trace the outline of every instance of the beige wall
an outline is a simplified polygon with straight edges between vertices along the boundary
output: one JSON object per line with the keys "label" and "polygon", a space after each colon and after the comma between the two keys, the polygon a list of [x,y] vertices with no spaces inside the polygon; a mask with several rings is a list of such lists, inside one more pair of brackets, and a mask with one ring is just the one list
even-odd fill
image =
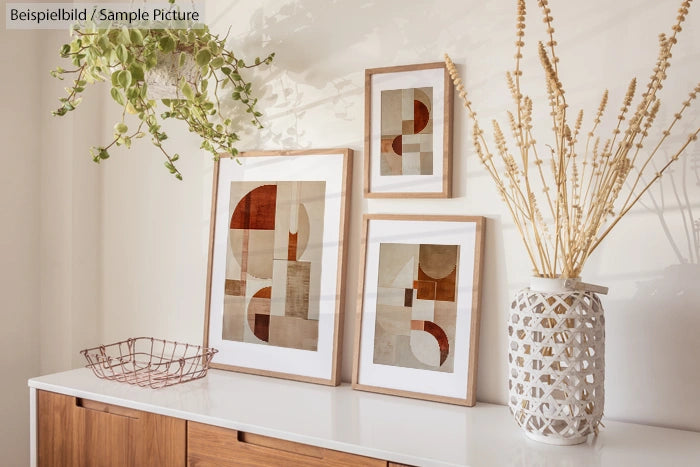
{"label": "beige wall", "polygon": [[39,372],[39,280],[40,260],[39,241],[40,231],[39,210],[40,198],[39,179],[40,161],[39,134],[35,120],[41,102],[37,89],[38,78],[34,75],[40,62],[36,52],[41,46],[41,38],[30,31],[8,32],[3,28],[0,34],[0,69],[4,70],[0,89],[3,111],[0,117],[0,133],[2,142],[0,170],[0,215],[2,230],[0,237],[0,338],[0,372],[2,380],[0,387],[0,451],[3,465],[19,466],[28,464],[29,401],[26,380]]}
{"label": "beige wall", "polygon": [[99,207],[101,172],[87,157],[87,144],[94,144],[94,135],[102,129],[100,90],[92,90],[80,112],[61,118],[51,116],[66,83],[50,77],[49,70],[60,63],[56,52],[68,37],[65,31],[9,31],[3,28],[1,38],[2,80],[2,166],[0,181],[3,234],[0,238],[2,265],[0,283],[2,299],[0,337],[3,383],[0,391],[3,421],[0,425],[0,450],[3,454],[2,465],[19,466],[28,464],[29,403],[26,379],[37,375],[66,370],[81,365],[79,350],[101,341],[99,324],[102,316],[99,307],[101,255],[99,249],[101,222]]}
{"label": "beige wall", "polygon": [[[1,240],[3,308],[2,369],[11,375],[3,389],[3,415],[8,414],[0,435],[1,450],[22,466],[26,458],[26,377],[81,366],[78,349],[141,334],[194,342],[201,342],[212,163],[197,141],[176,122],[168,125],[170,146],[182,155],[183,183],[168,175],[156,150],[142,140],[130,151],[118,150],[100,167],[90,161],[86,148],[108,139],[116,112],[104,87],[92,90],[79,112],[61,119],[48,116],[64,86],[47,75],[58,60],[56,50],[66,37],[64,32],[10,32],[2,31],[3,70],[21,69],[3,79],[2,213],[6,228]],[[364,200],[361,194],[364,68],[436,61],[447,51],[459,65],[483,122],[498,116],[509,99],[502,73],[512,65],[514,33],[512,2],[371,0],[366,2],[314,0],[268,0],[264,2],[207,2],[207,17],[214,30],[223,33],[231,26],[230,45],[248,58],[274,51],[278,54],[262,91],[266,130],[244,138],[240,149],[350,147],[356,151],[350,223],[347,312],[355,312],[361,214],[365,212],[473,214],[488,216],[478,386],[478,400],[503,403],[507,400],[506,314],[511,295],[526,283],[530,268],[511,221],[473,153],[465,114],[457,104],[455,118],[453,200]],[[686,265],[692,243],[690,218],[698,219],[700,192],[690,162],[700,163],[700,148],[690,152],[685,172],[681,166],[633,212],[590,260],[583,278],[612,288],[605,298],[607,329],[606,417],[700,430],[700,402],[694,390],[700,383],[700,368],[693,359],[700,353],[700,295],[698,258]],[[590,114],[604,86],[610,87],[612,113],[617,109],[629,79],[635,75],[644,81],[655,58],[656,34],[672,25],[678,1],[594,0],[587,2],[553,2],[563,78],[572,108],[584,107]],[[663,100],[671,104],[680,101],[699,75],[700,11],[692,11],[682,33]],[[525,87],[538,103],[543,97],[542,79],[533,50],[534,40],[542,37],[542,25],[534,2],[529,2]],[[346,320],[342,378],[349,380],[352,351],[353,319]],[[690,129],[700,118],[682,120]],[[663,115],[666,119],[676,111],[672,104]]]}
{"label": "beige wall", "polygon": [[64,31],[35,32],[44,38],[40,70],[41,108],[36,118],[42,129],[40,141],[41,165],[39,173],[41,196],[40,214],[41,230],[41,319],[40,323],[41,369],[42,374],[65,370],[82,364],[78,351],[100,341],[99,324],[102,320],[99,305],[101,256],[99,245],[102,215],[100,209],[102,171],[89,157],[88,148],[99,143],[102,129],[102,95],[107,88],[101,85],[87,89],[79,110],[60,118],[50,114],[57,106],[59,98],[65,94],[64,87],[71,78],[61,81],[51,77],[47,72],[61,63],[56,50],[69,39]]}
{"label": "beige wall", "polygon": [[[498,116],[509,98],[503,74],[512,64],[514,33],[512,2],[382,0],[365,2],[313,0],[271,0],[263,2],[207,2],[207,17],[214,30],[225,34],[231,26],[230,43],[242,56],[253,57],[274,51],[278,54],[264,87],[260,107],[265,113],[266,129],[243,140],[241,149],[349,147],[356,151],[351,213],[346,310],[355,312],[361,216],[363,212],[473,214],[488,216],[478,386],[478,400],[502,403],[507,401],[506,315],[513,292],[526,284],[531,270],[514,227],[472,150],[465,112],[457,103],[455,118],[453,200],[364,200],[361,194],[364,68],[436,61],[447,51],[459,65],[484,123]],[[129,152],[116,153],[103,167],[102,205],[103,218],[102,335],[107,341],[145,334],[201,342],[212,163],[193,138],[174,123],[171,144],[182,156],[183,183],[169,177],[156,150],[142,144]],[[691,356],[700,354],[700,341],[692,330],[700,327],[699,265],[682,266],[649,197],[644,205],[632,212],[593,257],[584,272],[585,280],[610,286],[611,292],[604,300],[607,311],[607,342],[606,417],[700,430],[700,402],[693,390],[700,382],[700,369]],[[657,32],[670,30],[679,1],[595,0],[587,3],[553,2],[563,77],[572,108],[585,107],[589,119],[605,86],[611,89],[611,117],[616,112],[632,75],[646,80],[655,59]],[[681,35],[663,101],[672,104],[663,115],[667,119],[697,79],[699,69],[700,11],[692,11]],[[535,2],[529,2],[525,87],[539,103],[544,97],[542,78],[533,48],[543,29]],[[687,234],[669,177],[664,184],[665,222],[681,256],[688,257]],[[700,212],[700,189],[690,170],[686,179],[680,165],[672,178],[685,205],[693,206],[695,220]],[[342,378],[350,380],[354,321],[346,319]],[[690,154],[698,164],[700,147]],[[656,189],[655,202],[661,203],[661,191]]]}

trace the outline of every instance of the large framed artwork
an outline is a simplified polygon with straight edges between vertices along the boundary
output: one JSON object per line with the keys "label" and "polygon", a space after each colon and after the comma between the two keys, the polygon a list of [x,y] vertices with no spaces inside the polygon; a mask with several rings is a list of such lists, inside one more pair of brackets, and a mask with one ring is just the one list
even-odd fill
{"label": "large framed artwork", "polygon": [[475,404],[479,320],[480,284],[485,222],[483,217],[442,216],[367,215],[364,219],[363,253],[361,257],[360,282],[363,286],[358,307],[352,385],[356,389],[471,406]]}
{"label": "large framed artwork", "polygon": [[370,69],[365,70],[365,138],[364,191],[365,197],[385,197],[447,198],[451,196],[451,165],[453,102],[452,85],[444,62]]}
{"label": "large framed artwork", "polygon": [[242,153],[238,160],[222,157],[215,167],[213,193],[204,345],[217,348],[219,352],[212,362],[211,367],[332,385],[339,384],[340,341],[342,336],[345,250],[352,150],[347,149],[251,152]]}

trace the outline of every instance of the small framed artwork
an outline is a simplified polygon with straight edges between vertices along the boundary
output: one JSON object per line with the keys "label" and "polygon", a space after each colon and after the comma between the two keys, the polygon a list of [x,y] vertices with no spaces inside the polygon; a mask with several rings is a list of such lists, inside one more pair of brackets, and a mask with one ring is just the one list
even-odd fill
{"label": "small framed artwork", "polygon": [[342,333],[344,288],[345,238],[347,234],[352,151],[348,149],[251,152],[242,153],[237,160],[222,157],[215,167],[213,189],[204,345],[219,349],[211,367],[331,385],[339,384],[340,341]]}
{"label": "small framed artwork", "polygon": [[367,215],[364,219],[363,253],[361,257],[360,282],[363,288],[358,307],[352,385],[356,389],[470,406],[475,404],[479,321],[480,285],[485,222],[483,217],[442,216]]}
{"label": "small framed artwork", "polygon": [[447,198],[451,196],[451,164],[453,103],[452,84],[444,62],[370,69],[365,70],[365,106],[364,191],[365,197],[384,198],[414,197],[419,198]]}

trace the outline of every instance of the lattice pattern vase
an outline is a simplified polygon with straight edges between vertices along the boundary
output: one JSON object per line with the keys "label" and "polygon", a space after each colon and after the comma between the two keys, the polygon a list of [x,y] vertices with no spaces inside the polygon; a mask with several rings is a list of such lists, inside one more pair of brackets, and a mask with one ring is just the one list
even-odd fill
{"label": "lattice pattern vase", "polygon": [[563,279],[534,278],[531,287],[519,291],[512,303],[508,324],[509,342],[509,406],[517,422],[531,439],[551,444],[566,445],[582,443],[589,434],[597,434],[604,407],[604,342],[605,338],[603,308],[597,295],[591,291],[566,289]]}

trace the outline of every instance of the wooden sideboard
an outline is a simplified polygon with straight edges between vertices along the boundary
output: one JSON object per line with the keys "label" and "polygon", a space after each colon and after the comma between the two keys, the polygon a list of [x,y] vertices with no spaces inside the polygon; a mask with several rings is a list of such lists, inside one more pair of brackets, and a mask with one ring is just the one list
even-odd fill
{"label": "wooden sideboard", "polygon": [[319,467],[323,466],[340,467],[364,466],[373,467],[397,465],[386,461],[302,444],[128,408],[77,397],[39,390],[37,394],[38,438],[38,465],[48,467],[82,466],[149,467],[177,467],[181,466],[202,467],[255,466],[275,465]]}
{"label": "wooden sideboard", "polygon": [[170,466],[177,467],[186,465],[187,422],[184,420],[76,397],[39,390],[37,394],[38,422],[38,464],[42,466]]}
{"label": "wooden sideboard", "polygon": [[98,379],[86,368],[30,379],[31,463],[40,466],[259,466],[270,465],[301,466],[456,466],[528,465],[615,466],[700,465],[700,433],[639,425],[606,420],[601,435],[581,445],[564,447],[541,444],[527,439],[512,419],[507,407],[481,403],[471,408],[352,390],[348,385],[330,387],[211,369],[207,378],[167,388],[153,390]]}

